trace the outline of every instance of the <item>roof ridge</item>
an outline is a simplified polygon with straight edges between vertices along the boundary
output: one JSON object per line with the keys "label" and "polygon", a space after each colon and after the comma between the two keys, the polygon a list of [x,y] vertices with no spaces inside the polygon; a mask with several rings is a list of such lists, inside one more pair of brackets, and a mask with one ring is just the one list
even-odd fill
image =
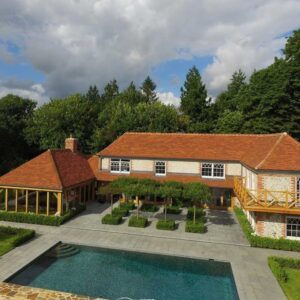
{"label": "roof ridge", "polygon": [[257,169],[270,157],[270,156],[281,141],[283,138],[283,137],[287,136],[287,133],[285,132],[283,133],[281,133],[279,137],[276,141],[275,143],[266,155],[264,159],[254,168]]}
{"label": "roof ridge", "polygon": [[233,133],[194,133],[174,132],[137,132],[131,131],[133,132],[125,132],[124,135],[126,134],[131,135],[137,134],[138,135],[190,135],[201,136],[199,135],[208,136],[275,136],[279,135],[280,136],[287,133],[275,133],[265,134],[261,134]]}
{"label": "roof ridge", "polygon": [[50,149],[49,149],[51,160],[53,164],[56,171],[56,173],[55,174],[58,179],[59,182],[61,186],[62,189],[63,187],[63,185],[60,173],[55,160],[53,156],[53,153],[51,153],[57,150],[52,151],[54,150]]}

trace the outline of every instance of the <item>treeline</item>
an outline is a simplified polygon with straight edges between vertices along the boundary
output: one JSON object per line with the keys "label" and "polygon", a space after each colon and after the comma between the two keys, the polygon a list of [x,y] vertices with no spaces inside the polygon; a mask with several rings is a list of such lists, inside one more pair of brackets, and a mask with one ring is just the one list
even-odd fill
{"label": "treeline", "polygon": [[120,91],[116,80],[109,81],[101,94],[95,86],[91,86],[86,94],[74,94],[62,99],[53,99],[49,102],[37,108],[34,101],[26,99],[13,95],[8,95],[0,99],[0,175],[45,149],[63,147],[65,138],[71,134],[79,139],[81,150],[85,153],[94,153],[100,150],[126,131],[177,132],[236,133],[258,133],[287,132],[300,141],[300,30],[296,30],[288,39],[281,58],[275,58],[274,62],[266,68],[253,73],[247,81],[244,73],[240,70],[236,71],[232,76],[226,90],[219,95],[213,101],[209,96],[200,74],[196,67],[191,68],[181,89],[181,102],[179,108],[161,103],[158,99],[156,92],[156,86],[149,76],[144,81],[141,87],[136,87],[133,82],[125,89]]}

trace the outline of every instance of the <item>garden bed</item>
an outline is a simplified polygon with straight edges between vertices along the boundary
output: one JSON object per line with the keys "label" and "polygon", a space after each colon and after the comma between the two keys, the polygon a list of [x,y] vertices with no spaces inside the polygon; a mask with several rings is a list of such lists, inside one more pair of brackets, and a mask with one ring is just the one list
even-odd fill
{"label": "garden bed", "polygon": [[148,219],[143,217],[132,216],[129,220],[128,226],[132,227],[145,228],[148,224]]}
{"label": "garden bed", "polygon": [[204,223],[201,221],[196,220],[195,224],[194,222],[190,220],[187,220],[186,223],[185,230],[186,232],[195,233],[204,233],[206,232],[206,228]]}
{"label": "garden bed", "polygon": [[30,239],[34,237],[35,234],[35,230],[16,228],[10,227],[0,226],[0,256],[6,253],[16,247],[20,245]]}
{"label": "garden bed", "polygon": [[173,220],[159,220],[156,224],[156,228],[160,230],[175,230],[176,226],[175,225],[175,221]]}
{"label": "garden bed", "polygon": [[121,224],[122,220],[122,217],[120,215],[116,215],[109,214],[105,215],[102,219],[102,224],[117,225]]}
{"label": "garden bed", "polygon": [[268,262],[269,266],[281,287],[288,299],[300,299],[300,260],[293,259],[289,258],[284,258],[273,256],[268,258]]}

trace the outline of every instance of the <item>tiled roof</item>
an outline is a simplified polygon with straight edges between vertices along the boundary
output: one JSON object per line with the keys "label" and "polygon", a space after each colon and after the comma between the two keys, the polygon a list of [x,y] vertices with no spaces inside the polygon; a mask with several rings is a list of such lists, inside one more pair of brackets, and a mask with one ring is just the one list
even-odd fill
{"label": "tiled roof", "polygon": [[95,177],[85,157],[77,153],[74,153],[69,150],[48,150],[31,160],[23,164],[17,168],[0,177],[0,185],[3,186],[26,187],[60,190],[92,179]]}
{"label": "tiled roof", "polygon": [[201,182],[206,184],[211,187],[226,188],[233,188],[233,178],[229,177],[224,180],[213,180],[201,178],[200,176],[194,175],[185,175],[173,174],[169,174],[166,176],[156,176],[152,173],[132,173],[127,175],[113,174],[107,171],[98,171],[96,176],[97,180],[109,182],[122,176],[134,177],[135,178],[151,179],[161,181],[175,181],[184,183],[193,182]]}
{"label": "tiled roof", "polygon": [[100,156],[117,157],[167,159],[207,160],[218,161],[238,161],[254,169],[265,170],[273,170],[300,171],[300,143],[295,140],[286,133],[272,134],[192,134],[170,133],[125,133],[110,145],[97,154]]}

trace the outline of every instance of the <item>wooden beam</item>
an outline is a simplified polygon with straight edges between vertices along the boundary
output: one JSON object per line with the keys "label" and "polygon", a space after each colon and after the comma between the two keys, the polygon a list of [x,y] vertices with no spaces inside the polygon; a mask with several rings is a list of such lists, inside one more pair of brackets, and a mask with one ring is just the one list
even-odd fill
{"label": "wooden beam", "polygon": [[18,189],[16,189],[15,192],[15,212],[19,211],[18,210]]}
{"label": "wooden beam", "polygon": [[57,211],[59,214],[60,216],[62,213],[62,193],[58,193],[57,196]]}
{"label": "wooden beam", "polygon": [[36,191],[36,214],[40,213],[39,212],[39,191]]}
{"label": "wooden beam", "polygon": [[47,217],[49,215],[49,211],[50,199],[50,195],[48,191],[47,193],[47,205],[46,203],[47,207],[47,212],[46,210]]}
{"label": "wooden beam", "polygon": [[5,189],[5,211],[8,211],[8,189]]}
{"label": "wooden beam", "polygon": [[28,213],[28,190],[26,190],[25,199],[25,212]]}
{"label": "wooden beam", "polygon": [[46,191],[57,192],[61,192],[62,190],[49,189],[43,188],[37,188],[22,186],[7,186],[1,185],[0,188],[9,189],[25,189],[33,191],[43,191],[48,192]]}

